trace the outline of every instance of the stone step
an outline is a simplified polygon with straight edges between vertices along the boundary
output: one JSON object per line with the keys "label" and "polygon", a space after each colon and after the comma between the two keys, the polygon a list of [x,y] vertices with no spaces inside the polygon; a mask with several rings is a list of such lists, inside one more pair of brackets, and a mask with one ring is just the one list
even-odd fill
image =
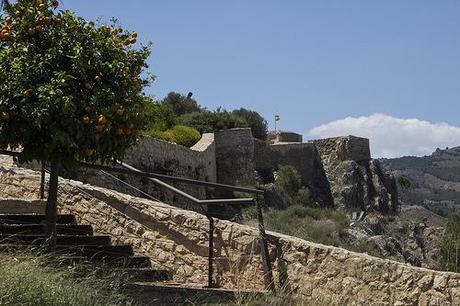
{"label": "stone step", "polygon": [[129,279],[129,281],[134,282],[159,282],[172,280],[172,273],[167,270],[159,268],[121,268],[114,271],[121,273],[126,274]]}
{"label": "stone step", "polygon": [[[98,236],[76,235],[71,236],[69,235],[58,235],[56,238],[57,245],[79,246],[82,245],[98,245],[105,246],[110,245],[111,241],[111,236]],[[0,243],[14,244],[12,243],[26,244],[41,245],[45,243],[47,238],[45,235],[6,235],[0,234]]]}
{"label": "stone step", "polygon": [[[39,214],[0,214],[0,224],[44,224],[46,219],[45,220],[45,215]],[[76,224],[76,219],[74,215],[66,214],[61,214],[57,216],[57,224]]]}
{"label": "stone step", "polygon": [[[132,247],[129,245],[101,245],[57,245],[55,250],[53,254],[57,256],[69,255],[80,257],[80,256],[84,257],[97,258],[97,259],[106,257],[113,258],[126,257],[134,255]],[[28,250],[39,251],[43,251],[43,245],[29,245],[13,243],[0,244],[0,252],[14,252]]]}
{"label": "stone step", "polygon": [[[46,229],[44,224],[0,224],[0,234],[19,234],[24,235],[39,234],[44,234]],[[57,224],[57,235],[80,235],[93,236],[93,230],[92,226],[88,225],[68,224]]]}
{"label": "stone step", "polygon": [[73,256],[62,256],[51,259],[60,266],[71,266],[81,264],[101,264],[106,265],[113,268],[151,268],[152,266],[151,262],[149,257],[143,256],[110,257],[109,256],[103,257],[95,257]]}
{"label": "stone step", "polygon": [[126,289],[129,295],[136,298],[138,302],[150,305],[181,305],[226,304],[231,305],[235,304],[237,300],[255,300],[263,298],[268,292],[266,291],[236,290],[216,288],[208,288],[181,284],[155,283],[149,282],[136,282],[127,285]]}
{"label": "stone step", "polygon": [[98,258],[105,257],[113,257],[111,258],[132,256],[134,255],[133,248],[129,245],[102,245],[104,246],[96,245],[80,245],[76,246],[68,245],[57,245],[55,253],[60,254],[70,254],[80,256],[85,256]]}

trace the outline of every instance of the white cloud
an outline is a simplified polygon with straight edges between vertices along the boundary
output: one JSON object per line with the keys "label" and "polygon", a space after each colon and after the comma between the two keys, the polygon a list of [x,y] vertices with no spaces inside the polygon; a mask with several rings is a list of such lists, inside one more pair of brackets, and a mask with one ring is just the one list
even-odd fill
{"label": "white cloud", "polygon": [[331,122],[314,128],[307,132],[305,136],[312,139],[349,135],[370,138],[372,157],[396,157],[410,155],[421,156],[431,154],[437,147],[441,148],[457,146],[460,146],[460,127],[450,125],[442,122],[438,123],[433,123],[417,119],[408,119],[398,118],[383,114],[372,114],[374,115],[359,117],[349,117]]}

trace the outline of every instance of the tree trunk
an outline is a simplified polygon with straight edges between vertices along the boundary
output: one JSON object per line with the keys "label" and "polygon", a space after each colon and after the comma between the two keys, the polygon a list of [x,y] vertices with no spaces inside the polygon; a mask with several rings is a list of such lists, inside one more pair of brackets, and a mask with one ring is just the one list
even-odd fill
{"label": "tree trunk", "polygon": [[48,197],[46,207],[46,232],[48,243],[48,247],[50,251],[54,251],[56,247],[56,234],[57,212],[57,198],[58,186],[59,166],[59,162],[53,160],[50,164],[50,171],[49,186]]}

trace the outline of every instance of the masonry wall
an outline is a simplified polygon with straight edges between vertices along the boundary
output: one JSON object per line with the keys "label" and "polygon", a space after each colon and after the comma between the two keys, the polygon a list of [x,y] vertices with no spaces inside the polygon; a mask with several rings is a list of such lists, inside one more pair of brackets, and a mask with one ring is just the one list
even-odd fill
{"label": "masonry wall", "polygon": [[[460,274],[442,272],[413,267],[400,263],[351,252],[338,248],[326,246],[271,232],[270,255],[274,270],[276,285],[285,287],[288,292],[298,294],[304,302],[325,305],[460,305]],[[130,243],[138,254],[150,256],[155,264],[172,270],[176,281],[206,283],[207,230],[208,224],[206,217],[200,214],[175,208],[162,203],[134,197],[68,180],[60,180],[59,202],[61,211],[76,214],[80,222],[95,226],[98,233],[111,235],[115,243]],[[262,288],[262,271],[260,263],[260,250],[257,229],[221,220],[216,220],[215,251],[218,258],[215,268],[218,285],[237,288]],[[0,189],[3,196],[30,199],[39,193],[39,174],[15,168],[13,173],[0,173]]]}
{"label": "masonry wall", "polygon": [[339,137],[316,140],[312,141],[312,142],[317,148],[321,156],[326,163],[329,158],[339,161],[353,160],[358,162],[363,161],[367,161],[371,159],[370,147],[369,143],[369,139],[365,138],[350,136],[346,137]]}
{"label": "masonry wall", "polygon": [[[126,155],[125,162],[130,165],[143,171],[167,174],[167,175],[190,178],[205,181],[216,182],[216,170],[215,147],[213,134],[204,134],[202,138],[194,147],[190,148],[185,147],[150,137],[145,137],[140,140],[139,144],[133,147]],[[170,192],[157,186],[147,179],[134,177],[122,174],[114,175],[92,170],[88,170],[79,174],[79,178],[85,182],[94,185],[112,189],[135,196],[140,196],[145,197],[148,195],[176,206],[201,212],[203,208],[194,204],[187,200],[177,196]],[[205,188],[192,185],[174,183],[168,182],[182,190],[199,198],[206,198],[207,194]],[[139,191],[130,187],[135,186]]]}
{"label": "masonry wall", "polygon": [[255,140],[249,128],[243,128],[239,129],[223,130],[215,133],[216,156],[217,182],[232,185],[246,185],[253,186],[255,182],[254,153],[254,142]]}
{"label": "masonry wall", "polygon": [[261,176],[267,180],[272,179],[273,172],[281,165],[289,165],[297,169],[301,176],[304,185],[310,187],[321,206],[333,206],[333,201],[329,189],[329,184],[323,169],[320,157],[313,143],[302,143],[280,144],[269,145],[266,141],[255,140],[254,147],[254,158],[255,168]]}

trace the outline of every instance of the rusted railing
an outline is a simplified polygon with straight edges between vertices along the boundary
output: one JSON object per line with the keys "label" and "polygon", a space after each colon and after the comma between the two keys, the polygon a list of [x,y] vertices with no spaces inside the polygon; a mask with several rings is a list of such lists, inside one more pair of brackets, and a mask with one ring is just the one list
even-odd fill
{"label": "rusted railing", "polygon": [[[261,252],[264,276],[265,289],[275,292],[275,288],[269,254],[267,235],[265,229],[262,207],[256,198],[220,199],[207,199],[205,200],[199,199],[163,181],[168,181],[208,187],[216,188],[253,194],[264,195],[264,191],[258,189],[222,184],[165,175],[156,173],[152,173],[141,171],[125,163],[118,163],[121,168],[85,163],[81,163],[82,167],[110,172],[115,172],[140,177],[148,178],[151,182],[168,190],[196,204],[205,205],[216,205],[220,206],[231,205],[255,205],[257,210],[258,226],[261,243]],[[214,252],[214,220],[207,208],[207,217],[209,221],[208,244],[208,287],[216,287],[213,278]]]}
{"label": "rusted railing", "polygon": [[[83,163],[79,163],[82,167],[109,172],[121,173],[134,176],[147,178],[152,182],[196,204],[204,205],[208,206],[213,205],[223,206],[228,205],[256,205],[258,220],[258,226],[261,243],[261,252],[264,276],[265,289],[275,292],[275,288],[270,260],[269,258],[268,241],[264,223],[262,208],[256,198],[218,199],[207,199],[205,200],[199,199],[179,189],[164,182],[167,181],[214,188],[260,195],[264,195],[264,191],[257,189],[216,183],[178,177],[155,173],[144,172],[124,163],[118,163],[117,165],[122,167],[113,167],[95,164]],[[207,208],[207,217],[209,221],[208,246],[209,247],[208,256],[208,287],[216,287],[213,278],[214,246],[214,220]],[[40,199],[45,197],[45,173],[46,169],[44,163],[42,163],[41,170]],[[21,153],[4,150],[0,150],[0,154],[13,156],[17,156]]]}

